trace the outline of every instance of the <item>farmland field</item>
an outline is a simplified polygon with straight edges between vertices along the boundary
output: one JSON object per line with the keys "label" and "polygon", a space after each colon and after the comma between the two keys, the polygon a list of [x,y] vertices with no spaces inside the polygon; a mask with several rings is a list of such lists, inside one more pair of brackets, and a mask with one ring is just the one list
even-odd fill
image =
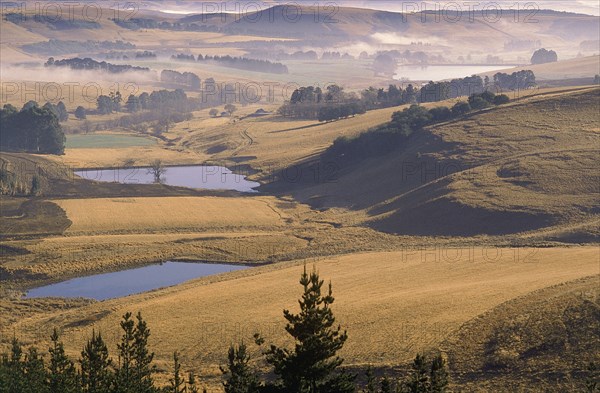
{"label": "farmland field", "polygon": [[114,148],[129,147],[146,146],[155,144],[156,142],[151,139],[129,135],[109,134],[97,134],[93,135],[71,135],[67,137],[66,148],[71,149],[98,148]]}

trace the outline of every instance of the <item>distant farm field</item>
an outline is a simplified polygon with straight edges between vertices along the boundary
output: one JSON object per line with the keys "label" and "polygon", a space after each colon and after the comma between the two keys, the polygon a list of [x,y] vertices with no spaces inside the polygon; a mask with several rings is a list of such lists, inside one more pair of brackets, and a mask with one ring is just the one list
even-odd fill
{"label": "distant farm field", "polygon": [[170,229],[180,229],[223,228],[276,226],[282,223],[280,215],[276,209],[270,204],[268,199],[254,198],[187,197],[166,197],[164,198],[111,198],[56,200],[55,203],[65,210],[68,217],[73,223],[67,231],[88,233],[103,232],[125,232],[129,231],[146,232],[160,231]]}
{"label": "distant farm field", "polygon": [[147,146],[157,144],[154,140],[146,137],[118,134],[93,134],[89,135],[68,135],[66,139],[66,149],[81,148],[114,148],[140,146]]}

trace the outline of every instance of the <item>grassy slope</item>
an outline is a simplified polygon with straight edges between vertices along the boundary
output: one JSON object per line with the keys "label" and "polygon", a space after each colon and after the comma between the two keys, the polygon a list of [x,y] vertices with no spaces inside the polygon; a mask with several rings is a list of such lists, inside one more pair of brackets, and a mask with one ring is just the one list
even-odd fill
{"label": "grassy slope", "polygon": [[[349,365],[395,366],[410,360],[416,351],[433,349],[464,323],[504,302],[538,289],[598,273],[597,249],[593,247],[540,249],[488,249],[475,247],[467,249],[452,249],[436,248],[419,251],[356,254],[313,261],[323,278],[332,280],[336,300],[334,311],[350,337],[343,353]],[[126,310],[141,310],[147,319],[153,332],[151,344],[161,368],[166,367],[174,348],[181,351],[183,363],[213,377],[220,375],[216,366],[223,363],[227,347],[231,342],[250,341],[254,332],[261,331],[269,341],[284,342],[282,309],[296,309],[300,288],[297,283],[302,267],[297,264],[268,266],[222,276],[196,280],[180,286],[135,296],[95,304],[73,311],[51,312],[19,320],[10,330],[15,329],[25,341],[45,346],[46,336],[55,325],[71,337],[66,344],[69,352],[75,355],[92,329],[100,330],[113,349],[118,338],[117,321]],[[573,261],[568,264],[564,263],[566,257]]]}
{"label": "grassy slope", "polygon": [[600,307],[599,276],[597,270],[594,276],[546,288],[507,302],[494,308],[463,325],[459,331],[448,339],[445,345],[456,380],[467,391],[493,387],[494,391],[503,392],[520,391],[529,385],[553,391],[583,391],[584,371],[590,361],[599,362],[600,358],[597,350],[600,345],[598,330],[600,326]]}
{"label": "grassy slope", "polygon": [[[337,180],[326,184],[304,184],[293,191],[295,197],[318,206],[342,206],[354,208],[364,221],[378,229],[398,233],[422,235],[430,234],[447,235],[504,234],[538,229],[551,225],[581,222],[594,217],[598,201],[596,172],[589,170],[598,166],[598,148],[600,125],[597,118],[599,90],[594,88],[583,91],[567,91],[525,98],[506,106],[471,115],[467,118],[428,128],[411,139],[404,150],[340,168]],[[283,184],[293,190],[295,185]]]}

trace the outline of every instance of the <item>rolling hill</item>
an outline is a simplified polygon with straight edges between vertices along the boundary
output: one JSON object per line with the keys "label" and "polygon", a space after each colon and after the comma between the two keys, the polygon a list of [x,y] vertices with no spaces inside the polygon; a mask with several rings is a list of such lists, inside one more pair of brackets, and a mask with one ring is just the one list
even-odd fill
{"label": "rolling hill", "polygon": [[[320,208],[345,207],[360,213],[364,223],[382,231],[408,235],[438,235],[453,236],[498,235],[525,233],[530,237],[534,231],[567,224],[586,226],[598,237],[597,229],[593,230],[598,214],[598,160],[600,123],[598,117],[600,91],[597,87],[529,97],[498,108],[479,112],[462,119],[429,127],[411,138],[401,149],[388,154],[344,165],[337,165],[339,171],[335,181],[316,184],[309,182],[294,184],[282,181],[279,186],[299,199]],[[568,231],[561,236],[569,238]]]}

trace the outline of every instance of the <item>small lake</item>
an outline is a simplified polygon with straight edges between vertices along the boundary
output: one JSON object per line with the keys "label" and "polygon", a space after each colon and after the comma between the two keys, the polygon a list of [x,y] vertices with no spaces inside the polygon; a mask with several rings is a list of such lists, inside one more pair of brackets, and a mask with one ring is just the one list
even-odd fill
{"label": "small lake", "polygon": [[[219,190],[233,190],[241,192],[256,192],[255,188],[261,185],[260,183],[247,180],[243,175],[233,173],[230,169],[220,166],[211,166],[197,165],[195,166],[174,166],[165,168],[166,171],[162,177],[162,183],[168,185],[200,189]],[[85,179],[104,182],[115,182],[127,184],[150,184],[154,182],[154,177],[147,167],[134,168],[98,169],[88,169],[76,171],[73,173]]]}
{"label": "small lake", "polygon": [[437,81],[456,78],[462,78],[476,74],[502,70],[503,69],[512,68],[514,65],[487,66],[485,65],[470,65],[466,66],[462,65],[431,65],[427,66],[411,65],[402,65],[397,68],[394,79],[400,80],[402,78],[407,78],[412,81]]}
{"label": "small lake", "polygon": [[195,278],[245,269],[249,266],[225,264],[199,263],[171,262],[164,263],[126,270],[77,278],[62,282],[32,289],[26,294],[25,298],[56,297],[72,298],[79,297],[103,300],[121,297],[151,290],[175,285]]}

